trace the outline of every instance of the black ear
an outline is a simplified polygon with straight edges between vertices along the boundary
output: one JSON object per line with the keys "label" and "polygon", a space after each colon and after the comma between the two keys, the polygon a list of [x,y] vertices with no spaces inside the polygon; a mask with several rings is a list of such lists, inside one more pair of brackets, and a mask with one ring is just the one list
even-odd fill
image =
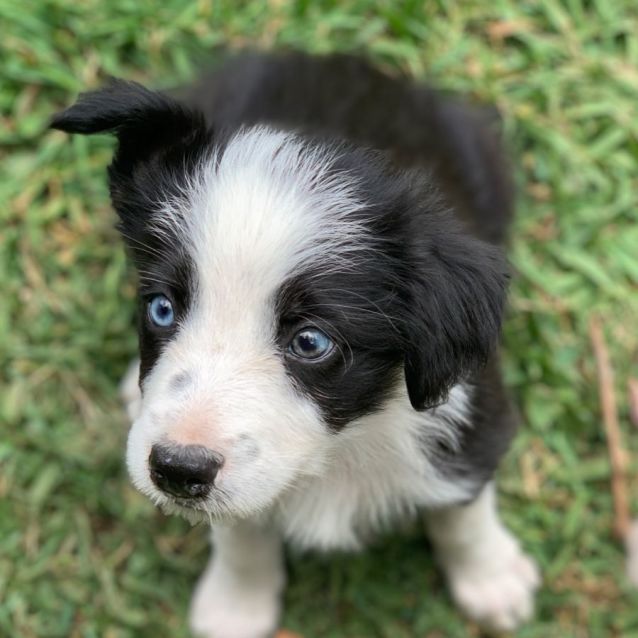
{"label": "black ear", "polygon": [[52,117],[50,127],[70,133],[90,134],[102,132],[110,132],[115,134],[120,142],[119,155],[126,156],[128,162],[132,162],[160,147],[196,135],[205,134],[206,130],[204,119],[201,113],[189,109],[166,94],[148,89],[137,83],[112,78],[106,87],[98,90],[81,94],[76,103]]}
{"label": "black ear", "polygon": [[157,135],[162,135],[164,131],[154,127],[158,122],[169,120],[176,126],[192,125],[194,114],[183,107],[179,102],[160,92],[150,90],[138,83],[112,78],[104,88],[80,94],[76,103],[63,111],[53,116],[49,127],[70,133],[91,134],[101,132],[114,132],[118,134],[141,125],[145,128],[156,128]]}
{"label": "black ear", "polygon": [[506,293],[507,265],[501,249],[468,236],[459,229],[444,233],[438,240],[417,247],[417,263],[411,278],[411,290],[406,331],[405,375],[409,397],[414,409],[421,410],[433,407],[445,399],[450,388],[465,375],[484,364],[498,341]]}

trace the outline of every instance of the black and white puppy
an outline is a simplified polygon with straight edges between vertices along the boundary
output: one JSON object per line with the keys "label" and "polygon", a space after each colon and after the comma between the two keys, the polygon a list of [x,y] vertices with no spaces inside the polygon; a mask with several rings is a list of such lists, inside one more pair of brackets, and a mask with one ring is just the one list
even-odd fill
{"label": "black and white puppy", "polygon": [[319,58],[290,54],[236,56],[192,89],[174,98],[119,79],[101,90],[82,95],[77,103],[54,118],[52,127],[74,133],[113,132],[119,142],[109,173],[111,198],[140,275],[140,394],[128,387],[132,423],[126,461],[135,486],[165,510],[212,522],[215,553],[196,590],[190,620],[196,634],[217,638],[264,638],[277,628],[283,584],[282,539],[308,549],[359,548],[374,531],[401,517],[424,513],[431,539],[456,601],[467,615],[491,629],[508,630],[531,616],[537,569],[497,518],[492,475],[515,430],[515,418],[502,386],[496,352],[507,284],[507,268],[502,249],[512,206],[509,177],[488,115],[431,89],[383,74],[357,58],[345,56]]}

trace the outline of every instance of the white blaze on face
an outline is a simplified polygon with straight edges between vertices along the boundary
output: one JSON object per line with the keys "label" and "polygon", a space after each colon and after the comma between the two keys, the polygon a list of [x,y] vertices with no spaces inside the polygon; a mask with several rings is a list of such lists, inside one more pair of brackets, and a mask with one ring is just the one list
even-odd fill
{"label": "white blaze on face", "polygon": [[174,338],[165,347],[145,381],[141,415],[134,423],[129,439],[127,464],[136,487],[161,503],[167,499],[151,484],[147,462],[151,446],[164,440],[203,445],[222,454],[225,460],[207,505],[213,513],[222,500],[226,514],[248,515],[266,507],[301,474],[317,474],[334,444],[315,404],[294,390],[276,343],[277,319],[275,311],[276,293],[287,279],[330,256],[328,267],[345,267],[365,245],[365,229],[353,214],[363,206],[355,195],[351,177],[330,171],[335,151],[308,145],[293,135],[258,126],[235,135],[220,156],[214,156],[193,175],[181,200],[165,202],[153,221],[157,232],[178,233],[195,271],[189,310]]}

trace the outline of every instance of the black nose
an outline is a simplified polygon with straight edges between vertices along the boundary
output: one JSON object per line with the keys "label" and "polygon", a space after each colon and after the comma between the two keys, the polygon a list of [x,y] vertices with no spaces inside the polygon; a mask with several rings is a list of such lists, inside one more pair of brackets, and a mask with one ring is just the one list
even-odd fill
{"label": "black nose", "polygon": [[202,446],[194,445],[154,445],[151,450],[149,461],[151,480],[163,491],[177,497],[184,498],[197,498],[205,497],[211,490],[217,473],[223,462],[222,456]]}

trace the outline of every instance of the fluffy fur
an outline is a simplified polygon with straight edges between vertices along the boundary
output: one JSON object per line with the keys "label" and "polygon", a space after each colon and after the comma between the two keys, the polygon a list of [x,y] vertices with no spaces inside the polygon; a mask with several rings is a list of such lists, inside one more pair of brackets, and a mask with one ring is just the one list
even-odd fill
{"label": "fluffy fur", "polygon": [[[278,560],[280,537],[310,548],[358,548],[374,532],[401,516],[425,512],[455,597],[468,614],[488,626],[508,629],[531,614],[535,569],[498,521],[489,481],[514,432],[515,420],[502,387],[496,353],[508,273],[501,247],[511,213],[510,186],[490,116],[422,86],[385,75],[358,59],[344,56],[313,58],[298,54],[263,56],[248,54],[234,59],[193,88],[170,97],[118,79],[102,90],[81,96],[78,102],[54,118],[53,127],[76,133],[114,132],[119,142],[109,173],[112,200],[140,276],[140,396],[128,381],[126,391],[132,422],[126,461],[134,484],[166,510],[211,520],[215,528],[215,557],[200,583],[193,603],[192,626],[202,635],[223,638],[259,638],[276,627],[283,576]],[[204,446],[225,460],[205,498],[181,500],[161,491],[150,478],[148,461],[152,445]],[[309,327],[320,329],[334,341],[334,351],[318,361],[301,360],[289,350],[293,335]],[[177,322],[161,331],[148,320],[147,303],[157,293],[171,299]],[[476,531],[475,542],[467,542],[467,520]]]}

